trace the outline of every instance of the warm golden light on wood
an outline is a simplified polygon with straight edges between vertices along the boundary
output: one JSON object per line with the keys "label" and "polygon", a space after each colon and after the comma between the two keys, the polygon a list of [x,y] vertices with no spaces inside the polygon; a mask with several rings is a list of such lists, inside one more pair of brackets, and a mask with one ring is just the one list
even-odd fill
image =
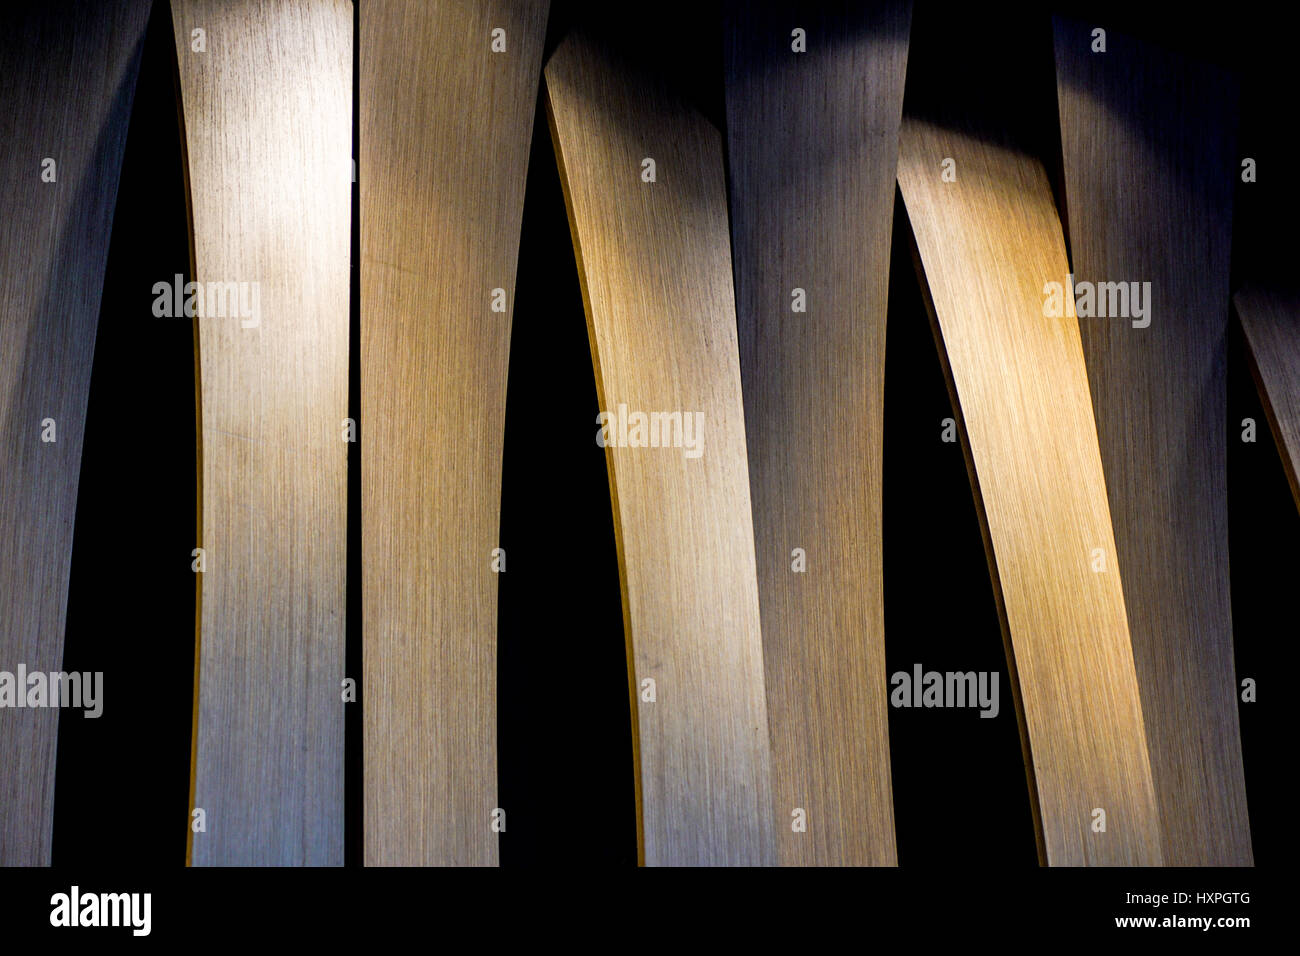
{"label": "warm golden light on wood", "polygon": [[[1069,273],[1059,219],[1040,162],[999,143],[904,115],[898,176],[919,253],[918,262],[959,421],[1007,644],[1041,835],[1040,858],[1051,865],[1156,865],[1162,862],[1160,832],[1120,578],[1077,319],[1045,316],[1044,285]],[[941,180],[943,159],[955,159],[956,181]],[[1096,832],[1097,809],[1105,812],[1105,832]]]}
{"label": "warm golden light on wood", "polygon": [[[718,131],[648,78],[634,74],[591,38],[578,33],[565,40],[545,68],[547,104],[578,261],[601,408],[703,416],[698,457],[678,447],[606,447],[622,585],[636,747],[642,861],[649,865],[763,864],[773,862],[773,816],[759,612],[721,141]],[[656,700],[645,700],[645,680],[653,680]],[[647,181],[646,159],[654,160],[654,181]]]}

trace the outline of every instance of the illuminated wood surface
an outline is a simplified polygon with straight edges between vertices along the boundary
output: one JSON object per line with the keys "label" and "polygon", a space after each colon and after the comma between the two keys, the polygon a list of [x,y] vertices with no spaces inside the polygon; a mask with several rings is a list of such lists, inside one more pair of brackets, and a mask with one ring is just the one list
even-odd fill
{"label": "illuminated wood surface", "polygon": [[[549,114],[577,256],[601,409],[703,414],[701,456],[689,459],[681,447],[607,447],[629,654],[642,858],[647,865],[757,864],[774,862],[773,816],[756,575],[721,138],[702,117],[583,34],[567,37],[545,71]],[[642,181],[644,158],[655,160],[656,182]],[[642,681],[654,680],[656,701],[643,701]]]}
{"label": "illuminated wood surface", "polygon": [[[497,806],[496,695],[497,580],[491,556],[498,543],[507,365],[523,199],[547,15],[545,2],[432,3],[371,0],[360,7],[361,392],[364,675],[365,861],[373,865],[496,865],[499,854],[492,813]],[[504,30],[504,52],[492,52],[493,30]],[[493,289],[503,289],[504,312],[492,311]]]}
{"label": "illuminated wood surface", "polygon": [[[85,5],[57,1],[7,4],[0,16],[0,266],[0,500],[0,668],[14,675],[21,663],[29,673],[62,671],[70,561],[86,410],[103,284],[121,167],[149,7],[146,1]],[[58,708],[7,708],[0,710],[0,866],[50,864]],[[54,419],[54,442],[42,441],[45,419]],[[41,180],[46,158],[54,160],[52,183]],[[71,710],[64,719],[84,719]]]}
{"label": "illuminated wood surface", "polygon": [[[199,283],[249,283],[247,306],[199,318],[201,540],[207,569],[201,574],[192,806],[205,810],[207,833],[191,833],[191,859],[195,865],[342,865],[343,855],[344,673],[346,544],[346,442],[349,291],[352,8],[346,1],[173,0],[193,234],[194,278]],[[205,53],[192,49],[197,29],[204,30]],[[252,314],[252,282],[259,291],[259,308]]]}
{"label": "illuminated wood surface", "polygon": [[[740,353],[754,521],[776,817],[785,819],[797,807],[807,811],[807,832],[778,827],[779,862],[789,865],[892,865],[897,862],[890,769],[882,591],[881,472],[885,332],[895,175],[911,4],[893,3],[874,10],[796,14],[791,4],[736,4],[729,12],[725,47],[728,153]],[[792,52],[791,25],[806,29],[807,53]],[[794,548],[805,549],[807,572],[792,571]],[[807,312],[794,312],[794,289],[802,289]]]}
{"label": "illuminated wood surface", "polygon": [[1241,289],[1233,299],[1249,348],[1253,375],[1298,508],[1300,508],[1300,298],[1295,291],[1252,285]]}
{"label": "illuminated wood surface", "polygon": [[[1068,271],[1062,234],[1047,178],[1038,161],[988,138],[904,115],[897,175],[919,253],[919,267],[958,419],[989,558],[1030,767],[1042,862],[1054,865],[1126,865],[1161,864],[1160,834],[1119,572],[1077,320],[1045,317],[1045,283],[1063,280]],[[941,161],[955,159],[956,182],[941,181]],[[1106,812],[1106,832],[1093,832],[1094,809]],[[1099,556],[1106,570],[1093,571]]]}
{"label": "illuminated wood surface", "polygon": [[1136,328],[1130,318],[1079,318],[1114,526],[1164,838],[1165,862],[1171,865],[1249,865],[1252,860],[1237,707],[1229,585],[1226,456],[1226,349],[1232,192],[1239,164],[1233,141],[1235,95],[1228,77],[1110,32],[1106,54],[1091,53],[1091,24],[1056,21],[1055,46],[1066,197],[1075,282],[1150,282],[1148,326]]}

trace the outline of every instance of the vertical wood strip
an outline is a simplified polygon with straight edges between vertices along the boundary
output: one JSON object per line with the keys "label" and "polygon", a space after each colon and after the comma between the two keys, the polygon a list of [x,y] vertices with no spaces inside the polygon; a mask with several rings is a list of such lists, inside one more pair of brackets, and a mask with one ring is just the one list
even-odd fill
{"label": "vertical wood strip", "polygon": [[[904,115],[901,135],[898,177],[919,253],[918,265],[959,420],[989,557],[1032,767],[1045,862],[1054,865],[1160,865],[1160,831],[1102,469],[1077,323],[1071,316],[1045,316],[1045,285],[1066,275],[1065,245],[1046,175],[1039,161],[986,137]],[[955,159],[956,181],[941,181],[941,162]],[[1106,832],[1093,831],[1096,809],[1105,810]]]}
{"label": "vertical wood strip", "polygon": [[[763,864],[774,861],[770,772],[753,536],[729,243],[721,137],[703,118],[585,34],[567,38],[546,66],[547,104],[580,272],[601,408],[615,416],[606,446],[619,554],[639,773],[639,810],[643,862],[649,865]],[[698,454],[683,447],[631,447],[631,415],[676,412],[700,422]],[[655,162],[655,182],[641,179],[646,157]],[[642,681],[654,681],[655,701],[644,700]]]}
{"label": "vertical wood strip", "polygon": [[[349,290],[352,10],[346,0],[172,0],[187,155],[195,279],[204,288],[206,309],[197,322],[201,409],[201,546],[206,552],[201,584],[193,801],[206,815],[206,833],[191,833],[191,860],[196,865],[341,865],[343,861],[343,704],[346,549],[346,443]],[[213,284],[225,284],[226,303],[213,297]],[[204,52],[196,50],[196,30],[203,30]]]}
{"label": "vertical wood strip", "polygon": [[[104,277],[125,142],[150,4],[144,0],[90,6],[65,0],[8,3],[0,16],[0,271],[0,501],[0,670],[51,673],[62,669],[72,537],[88,394]],[[0,866],[49,865],[51,858],[56,743],[59,709],[15,707],[16,697],[0,713]],[[53,159],[53,181],[42,181],[45,159]],[[53,419],[53,441],[42,441],[45,419]],[[27,686],[9,688],[26,699]]]}
{"label": "vertical wood strip", "polygon": [[[547,16],[547,3],[506,0],[472,4],[370,0],[360,7],[361,394],[364,676],[365,860],[370,865],[496,865],[499,851],[492,816],[497,805],[496,704],[497,579],[491,564],[498,541],[507,366],[524,190]],[[500,28],[504,51],[493,53],[493,31]],[[492,311],[496,288],[505,311]]]}
{"label": "vertical wood strip", "polygon": [[[779,862],[790,865],[896,865],[884,644],[881,531],[882,420],[886,314],[898,139],[911,9],[907,2],[871,6],[829,5],[809,12],[781,2],[731,5],[726,36],[726,104],[735,277],[773,769],[773,799],[778,819],[801,807],[808,815],[807,833],[780,827]],[[792,27],[805,30],[806,53],[792,51]],[[805,549],[807,572],[792,571],[794,548]],[[803,289],[805,311],[795,312],[794,289]]]}
{"label": "vertical wood strip", "polygon": [[1226,472],[1226,356],[1232,192],[1236,174],[1234,85],[1223,75],[1110,31],[1105,54],[1092,52],[1092,25],[1056,20],[1054,33],[1068,221],[1075,283],[1149,283],[1144,317],[1080,317],[1080,326],[1114,524],[1168,865],[1249,865],[1252,861],[1237,708],[1229,584]]}

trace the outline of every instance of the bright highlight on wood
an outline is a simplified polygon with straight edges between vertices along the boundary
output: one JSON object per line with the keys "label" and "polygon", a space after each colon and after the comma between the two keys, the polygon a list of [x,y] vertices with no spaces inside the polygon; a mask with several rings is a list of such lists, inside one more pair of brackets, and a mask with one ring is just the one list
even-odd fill
{"label": "bright highlight on wood", "polygon": [[[1040,859],[1051,865],[1158,865],[1162,862],[1160,829],[1095,426],[1076,318],[1044,316],[1044,285],[1068,273],[1061,229],[1046,174],[1038,161],[988,137],[904,115],[897,175],[919,253],[918,267],[957,414],[1006,640],[1041,839]],[[960,176],[948,183],[941,178],[941,161],[953,157]]]}
{"label": "bright highlight on wood", "polygon": [[271,4],[250,0],[172,0],[191,214],[194,280],[204,287],[196,338],[200,403],[200,547],[205,552],[199,597],[194,760],[191,807],[204,810],[206,832],[190,832],[192,862],[197,865],[343,865],[344,672],[346,545],[346,442],[349,295],[352,9],[345,0]]}
{"label": "bright highlight on wood", "polygon": [[[702,454],[693,460],[677,448],[607,447],[623,596],[637,764],[642,861],[649,865],[767,864],[774,861],[773,813],[755,563],[721,137],[701,116],[581,31],[566,38],[545,68],[547,103],[578,262],[601,408],[703,413]],[[646,157],[654,159],[655,181],[642,176]],[[645,680],[654,680],[655,700],[641,693]]]}

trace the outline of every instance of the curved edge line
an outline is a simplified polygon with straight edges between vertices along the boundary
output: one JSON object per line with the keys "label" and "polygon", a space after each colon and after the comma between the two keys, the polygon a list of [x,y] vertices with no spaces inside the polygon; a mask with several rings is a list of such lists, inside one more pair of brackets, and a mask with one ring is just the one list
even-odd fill
{"label": "curved edge line", "polygon": [[[611,447],[606,447],[605,452],[610,488],[612,512],[619,572],[631,719],[638,866],[646,866],[638,700],[623,529],[621,521],[616,476]],[[581,291],[591,353],[598,402],[605,397],[605,393],[592,306],[582,254],[578,225],[549,83],[544,83],[545,92],[544,103],[568,219]]]}

